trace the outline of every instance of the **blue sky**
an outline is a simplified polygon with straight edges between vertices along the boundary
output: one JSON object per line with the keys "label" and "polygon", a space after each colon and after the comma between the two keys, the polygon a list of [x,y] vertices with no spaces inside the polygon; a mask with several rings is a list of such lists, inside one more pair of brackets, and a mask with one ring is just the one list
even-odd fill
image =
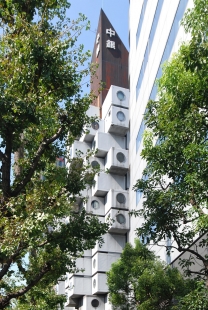
{"label": "blue sky", "polygon": [[75,19],[78,15],[78,13],[82,13],[87,16],[91,23],[91,30],[87,32],[82,36],[82,40],[87,49],[92,50],[94,44],[96,28],[97,28],[99,16],[101,8],[103,9],[118,34],[125,45],[127,49],[129,49],[128,40],[128,20],[129,0],[69,0],[71,7],[69,11],[69,17]]}

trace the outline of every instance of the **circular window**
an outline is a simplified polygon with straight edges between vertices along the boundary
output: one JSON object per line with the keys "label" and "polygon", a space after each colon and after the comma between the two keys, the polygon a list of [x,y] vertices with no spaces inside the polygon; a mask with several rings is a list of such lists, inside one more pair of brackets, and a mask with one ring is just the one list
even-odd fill
{"label": "circular window", "polygon": [[95,121],[95,123],[94,121],[91,125],[94,130],[98,130],[99,128],[99,123]]}
{"label": "circular window", "polygon": [[122,91],[118,91],[117,93],[117,97],[120,101],[124,101],[125,99],[125,95]]}
{"label": "circular window", "polygon": [[96,210],[99,208],[99,202],[97,200],[93,200],[91,203],[92,208]]}
{"label": "circular window", "polygon": [[99,301],[97,299],[93,299],[91,302],[92,307],[96,307],[95,308],[99,306]]}
{"label": "circular window", "polygon": [[96,279],[94,279],[93,282],[93,288],[97,287],[96,286]]}
{"label": "circular window", "polygon": [[93,161],[92,160],[91,165],[93,168],[98,168],[100,166],[98,162],[97,161]]}
{"label": "circular window", "polygon": [[125,216],[122,214],[117,214],[116,218],[118,223],[123,224],[126,222]]}
{"label": "circular window", "polygon": [[121,163],[125,161],[125,155],[123,153],[119,152],[118,152],[116,156],[117,160]]}
{"label": "circular window", "polygon": [[97,267],[96,266],[96,259],[94,259],[93,262],[93,268]]}
{"label": "circular window", "polygon": [[116,197],[116,200],[120,203],[125,203],[126,202],[126,198],[125,198],[124,194],[120,193],[118,193]]}
{"label": "circular window", "polygon": [[117,112],[117,116],[118,120],[122,122],[123,121],[125,121],[125,116],[123,112],[122,111],[118,111],[120,112]]}

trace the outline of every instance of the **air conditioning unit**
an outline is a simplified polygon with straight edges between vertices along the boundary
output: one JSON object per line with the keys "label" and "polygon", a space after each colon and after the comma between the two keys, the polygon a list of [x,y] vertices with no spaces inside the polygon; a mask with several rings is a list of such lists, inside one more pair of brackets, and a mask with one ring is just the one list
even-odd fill
{"label": "air conditioning unit", "polygon": [[109,109],[107,114],[105,118],[105,132],[108,133],[112,133],[123,136],[126,135],[126,134],[129,129],[129,111],[128,109],[120,108],[122,107],[111,106]]}
{"label": "air conditioning unit", "polygon": [[127,89],[120,87],[112,85],[109,90],[105,99],[102,106],[102,114],[103,118],[105,118],[109,110],[109,109],[112,105],[120,107],[127,108],[129,107],[129,89]]}
{"label": "air conditioning unit", "polygon": [[90,277],[85,277],[75,276],[76,275],[72,276],[70,280],[69,279],[69,284],[67,292],[68,298],[76,298],[85,295],[91,295],[92,293],[92,286],[91,282],[92,278]]}
{"label": "air conditioning unit", "polygon": [[99,297],[97,296],[84,296],[83,299],[83,309],[86,309],[89,310],[87,309],[91,310],[89,309],[105,310],[105,298],[100,296]]}
{"label": "air conditioning unit", "polygon": [[103,237],[104,243],[100,246],[98,242],[96,242],[96,244],[94,248],[92,250],[92,255],[94,256],[96,253],[101,252],[105,252],[110,253],[110,252],[114,253],[118,253],[118,254],[122,253],[124,246],[125,248],[126,240],[126,236],[124,235],[118,234],[108,233],[101,237]]}
{"label": "air conditioning unit", "polygon": [[119,210],[115,209],[112,209],[106,214],[105,218],[107,223],[108,222],[110,218],[111,222],[110,227],[109,229],[109,232],[114,232],[123,234],[129,231],[130,226],[129,223],[129,211]]}
{"label": "air conditioning unit", "polygon": [[105,214],[107,214],[111,208],[124,209],[128,209],[129,207],[129,195],[128,191],[121,190],[117,190],[111,189],[107,194],[105,200]]}
{"label": "air conditioning unit", "polygon": [[107,279],[107,275],[102,273],[99,273],[95,274],[92,278],[92,294],[103,294],[108,292]]}
{"label": "air conditioning unit", "polygon": [[128,150],[123,149],[119,148],[111,147],[111,148],[107,154],[105,168],[109,170],[110,173],[115,173],[121,175],[125,175],[127,172],[129,168],[129,154]]}
{"label": "air conditioning unit", "polygon": [[81,137],[80,140],[81,141],[88,142],[92,142],[97,132],[104,132],[104,127],[105,123],[104,120],[100,119],[95,121],[94,121],[88,126],[84,128],[84,132]]}
{"label": "air conditioning unit", "polygon": [[95,254],[92,259],[92,274],[94,274],[98,272],[106,272],[110,270],[112,264],[120,258],[120,253],[117,254],[113,253],[99,253],[99,252]]}
{"label": "air conditioning unit", "polygon": [[87,201],[83,203],[83,206],[87,212],[88,213],[92,213],[96,215],[99,215],[104,216],[105,214],[105,209],[104,198],[100,197],[91,196]]}
{"label": "air conditioning unit", "polygon": [[96,150],[95,157],[100,157],[104,158],[112,146],[113,147],[125,149],[126,141],[125,137],[111,134],[98,132],[95,137],[92,143],[92,150]]}

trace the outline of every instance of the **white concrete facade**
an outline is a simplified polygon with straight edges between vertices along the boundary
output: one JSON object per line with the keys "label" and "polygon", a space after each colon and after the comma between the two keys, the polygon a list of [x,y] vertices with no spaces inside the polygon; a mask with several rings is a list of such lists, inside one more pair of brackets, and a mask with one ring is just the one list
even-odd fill
{"label": "white concrete facade", "polygon": [[[76,202],[78,209],[85,208],[86,212],[98,217],[99,221],[103,223],[110,221],[109,232],[102,238],[105,240],[101,248],[98,244],[90,251],[85,251],[82,257],[77,259],[76,265],[79,270],[74,274],[67,274],[65,283],[60,282],[59,289],[59,293],[65,293],[67,296],[67,302],[64,309],[97,309],[110,310],[111,306],[109,305],[107,295],[108,291],[106,271],[110,269],[112,263],[117,261],[127,241],[127,234],[130,228],[128,183],[129,177],[129,161],[128,140],[127,133],[129,129],[129,90],[112,85],[103,104],[103,119],[98,118],[99,112],[98,108],[91,106],[88,112],[88,115],[96,118],[91,127],[87,128],[81,137],[75,141],[70,150],[70,154],[71,158],[76,158],[81,150],[82,158],[90,151],[95,151],[94,156],[89,157],[89,162],[93,165],[99,164],[101,171],[94,179],[95,182],[93,186],[80,194]],[[81,200],[81,194],[85,197],[87,196],[87,200]]]}
{"label": "white concrete facade", "polygon": [[[170,58],[173,53],[177,51],[181,43],[187,39],[183,29],[180,25],[180,21],[188,7],[193,7],[193,0],[144,0],[140,1],[134,0],[130,0],[129,17],[129,33],[130,47],[129,60],[130,94],[129,119],[130,119],[130,135],[129,154],[130,176],[129,205],[132,209],[139,209],[142,204],[142,194],[131,190],[137,180],[142,176],[142,172],[146,164],[141,158],[140,154],[142,149],[142,140],[145,127],[143,118],[148,100],[156,100],[157,89],[154,82],[161,76],[162,72],[161,65]],[[139,227],[144,219],[130,217],[130,231],[128,235],[128,241],[133,243],[135,238],[135,229]],[[173,253],[171,258],[166,255],[165,247],[151,247],[162,259],[168,263],[178,255],[178,253]],[[164,243],[169,242],[169,240],[164,240]]]}

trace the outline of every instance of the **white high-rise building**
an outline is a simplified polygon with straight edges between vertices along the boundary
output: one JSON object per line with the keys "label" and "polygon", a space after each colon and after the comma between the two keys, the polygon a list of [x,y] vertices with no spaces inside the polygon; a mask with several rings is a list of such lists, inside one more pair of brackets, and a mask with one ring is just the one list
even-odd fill
{"label": "white high-rise building", "polygon": [[[107,296],[108,290],[106,282],[107,278],[106,273],[110,268],[112,263],[118,260],[123,249],[127,241],[127,235],[130,229],[129,210],[129,195],[128,191],[129,183],[129,153],[128,149],[129,117],[129,90],[121,87],[112,85],[109,90],[102,106],[102,114],[103,118],[92,123],[90,128],[72,145],[70,152],[72,160],[78,156],[77,151],[81,151],[83,160],[88,151],[95,151],[95,154],[88,159],[92,167],[99,165],[101,172],[95,178],[95,182],[93,186],[86,189],[77,197],[76,206],[79,209],[85,208],[86,212],[93,216],[97,216],[101,223],[107,222],[111,219],[108,232],[103,238],[105,243],[100,248],[98,243],[92,250],[84,251],[83,255],[76,260],[76,265],[80,270],[73,274],[66,274],[66,281],[60,281],[58,291],[61,294],[65,293],[67,297],[66,309],[91,309],[110,310],[111,306],[109,305]],[[99,107],[92,105],[88,111],[88,115],[99,118]],[[87,197],[87,201],[82,199],[82,197]]]}
{"label": "white high-rise building", "polygon": [[[140,1],[134,0],[130,0],[129,15],[129,38],[130,42],[129,63],[130,99],[129,107],[130,131],[129,159],[130,169],[130,190],[136,183],[137,179],[141,178],[145,163],[141,158],[140,154],[142,149],[142,142],[145,125],[143,119],[147,103],[150,99],[155,100],[157,95],[157,88],[155,84],[156,80],[162,76],[162,64],[171,57],[172,54],[177,51],[181,43],[187,39],[186,35],[180,23],[187,8],[193,6],[193,0],[144,0]],[[140,191],[135,192],[131,190],[129,192],[129,206],[133,209],[139,209],[142,203],[142,195]],[[128,237],[129,242],[133,243],[135,238],[135,229],[139,227],[144,219],[131,217],[130,222],[130,231]],[[172,257],[166,256],[166,251],[164,247],[153,247],[153,250],[164,260],[168,263],[178,255],[178,253],[171,253]],[[165,244],[169,240],[164,240]]]}
{"label": "white high-rise building", "polygon": [[[108,169],[108,174],[102,172],[96,177],[95,184],[91,189],[87,189],[83,194],[89,197],[88,201],[83,206],[86,210],[98,216],[101,222],[106,221],[109,216],[115,220],[104,238],[105,242],[101,249],[97,246],[93,249],[85,252],[82,257],[77,260],[77,267],[86,270],[75,274],[67,274],[67,280],[59,284],[59,293],[67,293],[67,301],[65,309],[71,310],[73,309],[88,310],[92,309],[111,310],[107,295],[108,289],[106,283],[106,272],[110,269],[111,263],[118,259],[127,240],[133,244],[136,236],[135,230],[142,223],[142,218],[129,217],[128,210],[137,209],[142,205],[142,193],[131,190],[138,178],[142,177],[142,172],[145,167],[145,163],[141,158],[142,140],[145,127],[143,119],[148,99],[156,99],[157,93],[155,82],[162,74],[161,66],[165,60],[169,59],[173,52],[177,51],[181,42],[187,39],[180,22],[187,8],[193,6],[193,0],[129,0],[129,39],[130,43],[129,62],[129,90],[126,85],[127,79],[125,65],[127,53],[115,30],[102,11],[95,42],[93,57],[93,61],[100,63],[98,70],[98,76],[101,80],[106,79],[106,86],[103,91],[89,111],[90,116],[96,115],[100,117],[100,123],[93,123],[90,131],[82,136],[79,141],[75,142],[71,150],[72,157],[76,155],[76,150],[80,150],[84,153],[89,149],[98,149],[95,157],[91,158],[92,165],[99,163],[101,169]],[[169,263],[178,253],[167,256],[164,248],[157,248],[153,248],[161,258]],[[80,205],[81,200],[77,199]]]}

